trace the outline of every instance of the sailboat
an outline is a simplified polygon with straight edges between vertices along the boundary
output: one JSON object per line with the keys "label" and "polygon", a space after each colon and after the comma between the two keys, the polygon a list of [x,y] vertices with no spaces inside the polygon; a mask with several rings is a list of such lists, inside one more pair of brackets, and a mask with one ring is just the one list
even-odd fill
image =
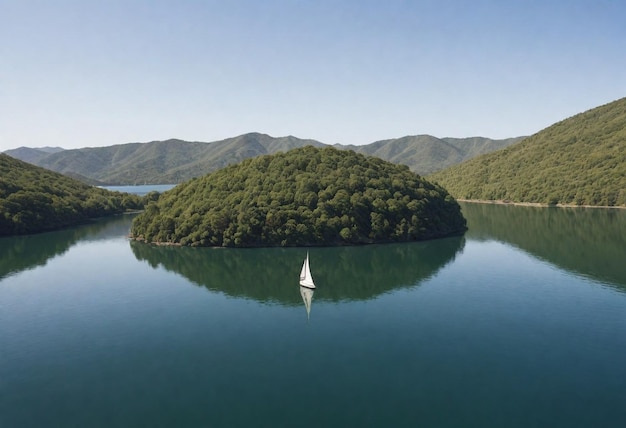
{"label": "sailboat", "polygon": [[316,288],[310,271],[309,262],[309,254],[307,251],[307,255],[302,267],[300,275],[300,285],[307,288],[314,289]]}

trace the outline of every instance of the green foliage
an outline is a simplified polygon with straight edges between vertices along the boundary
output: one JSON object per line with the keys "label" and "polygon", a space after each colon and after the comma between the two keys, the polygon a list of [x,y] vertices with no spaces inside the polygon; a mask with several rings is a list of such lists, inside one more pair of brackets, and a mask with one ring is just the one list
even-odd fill
{"label": "green foliage", "polygon": [[380,159],[330,147],[321,149],[309,146],[282,153],[250,159],[180,185],[165,193],[155,202],[148,204],[144,213],[134,219],[131,236],[144,241],[197,246],[215,246],[238,247],[272,246],[339,245],[428,239],[463,233],[466,229],[458,204],[444,189],[428,182],[412,172],[405,166],[395,165]]}
{"label": "green foliage", "polygon": [[626,206],[626,97],[619,100],[580,114],[551,126],[519,143],[489,154],[478,157],[430,176],[431,180],[438,182],[457,198],[480,200],[504,200],[533,203],[605,206]]}
{"label": "green foliage", "polygon": [[143,200],[139,196],[116,192],[110,192],[104,189],[95,188],[63,175],[34,166],[0,153],[0,235],[10,235],[32,233],[56,229],[85,222],[89,219],[123,212],[127,210],[143,208]]}

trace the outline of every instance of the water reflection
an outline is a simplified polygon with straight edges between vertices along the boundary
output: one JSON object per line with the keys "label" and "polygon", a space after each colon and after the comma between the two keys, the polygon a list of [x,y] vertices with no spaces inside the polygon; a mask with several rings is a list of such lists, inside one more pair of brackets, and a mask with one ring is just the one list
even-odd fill
{"label": "water reflection", "polygon": [[80,226],[52,232],[48,232],[39,234],[0,238],[0,278],[39,266],[44,266],[49,259],[63,254],[80,241],[84,242],[105,240],[127,235],[133,215],[129,214],[101,219],[95,222]]}
{"label": "water reflection", "polygon": [[461,203],[462,211],[468,222],[467,238],[477,240],[496,240],[508,243],[537,257],[566,270],[587,276],[599,281],[626,289],[626,210],[620,209],[561,208],[553,207],[549,208],[485,204]]}
{"label": "water reflection", "polygon": [[[292,248],[238,249],[158,247],[131,241],[131,248],[137,259],[145,261],[155,268],[161,266],[213,291],[220,292],[231,296],[249,298],[263,302],[271,302],[289,305],[301,305],[302,301],[296,290],[302,261],[306,254],[306,249]],[[464,245],[464,236],[423,242],[350,247],[310,248],[311,269],[316,282],[316,299],[324,301],[361,300],[370,299],[400,287],[413,286],[435,274],[438,270],[451,261]]]}
{"label": "water reflection", "polygon": [[306,287],[300,286],[300,292],[303,302],[304,303],[307,315],[307,320],[310,319],[310,315],[314,290],[310,288]]}

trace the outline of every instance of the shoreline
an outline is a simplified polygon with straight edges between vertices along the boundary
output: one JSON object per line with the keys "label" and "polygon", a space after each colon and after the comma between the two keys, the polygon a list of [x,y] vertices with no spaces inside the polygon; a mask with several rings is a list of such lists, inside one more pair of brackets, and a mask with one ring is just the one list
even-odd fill
{"label": "shoreline", "polygon": [[517,202],[502,200],[483,200],[461,199],[455,199],[459,202],[471,203],[488,204],[501,205],[524,206],[538,207],[549,208],[553,207],[560,208],[591,208],[614,209],[626,209],[626,206],[608,206],[586,205],[562,204],[530,203],[532,202]]}

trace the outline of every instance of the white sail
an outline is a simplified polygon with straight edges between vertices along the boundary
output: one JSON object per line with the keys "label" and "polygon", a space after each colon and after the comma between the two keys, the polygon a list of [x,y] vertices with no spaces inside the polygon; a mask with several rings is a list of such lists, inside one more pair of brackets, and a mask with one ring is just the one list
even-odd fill
{"label": "white sail", "polygon": [[300,289],[301,296],[305,305],[306,310],[307,314],[307,319],[309,319],[310,315],[312,300],[314,292],[314,290],[313,289],[301,286]]}
{"label": "white sail", "polygon": [[300,285],[304,287],[311,288],[316,288],[310,271],[309,262],[309,255],[307,251],[307,256],[303,264],[300,275]]}

